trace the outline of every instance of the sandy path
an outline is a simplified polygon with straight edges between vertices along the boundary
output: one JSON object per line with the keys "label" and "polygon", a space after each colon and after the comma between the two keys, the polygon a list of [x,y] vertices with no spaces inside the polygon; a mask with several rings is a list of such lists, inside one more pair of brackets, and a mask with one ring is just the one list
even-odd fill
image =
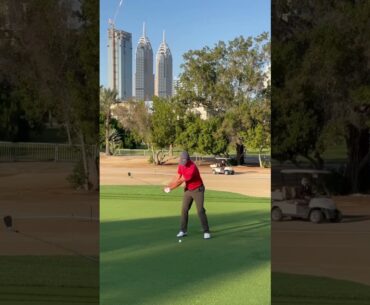
{"label": "sandy path", "polygon": [[[177,164],[174,162],[168,165],[156,166],[148,163],[148,157],[107,157],[101,154],[100,161],[100,183],[103,185],[141,185],[145,184],[164,185],[170,181],[177,172]],[[251,196],[266,197],[270,197],[270,170],[256,167],[248,167],[242,166],[238,167],[234,167],[236,174],[227,176],[223,175],[213,175],[208,164],[198,166],[207,189],[233,192]],[[132,177],[127,176],[129,171]]]}

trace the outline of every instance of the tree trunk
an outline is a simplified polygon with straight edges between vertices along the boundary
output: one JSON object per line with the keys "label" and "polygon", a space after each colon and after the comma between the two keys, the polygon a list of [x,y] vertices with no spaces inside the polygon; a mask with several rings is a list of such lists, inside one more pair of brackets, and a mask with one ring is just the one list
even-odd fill
{"label": "tree trunk", "polygon": [[244,145],[242,144],[237,143],[236,146],[236,160],[238,165],[243,165],[245,163],[244,160],[245,153],[244,149]]}
{"label": "tree trunk", "polygon": [[262,169],[264,167],[261,156],[262,152],[262,147],[261,149],[260,147],[258,156],[259,158],[259,165]]}
{"label": "tree trunk", "polygon": [[52,128],[53,127],[53,123],[52,114],[50,110],[49,109],[48,113],[49,127]]}
{"label": "tree trunk", "polygon": [[321,156],[319,152],[316,151],[314,155],[315,158],[317,163],[317,168],[319,169],[323,169],[324,167],[324,161]]}
{"label": "tree trunk", "polygon": [[68,144],[71,145],[72,145],[71,133],[70,126],[69,122],[67,121],[65,124],[66,131],[68,140]]}
{"label": "tree trunk", "polygon": [[108,110],[106,115],[105,126],[105,152],[108,157],[110,155],[109,142],[109,131],[110,115],[110,110]]}
{"label": "tree trunk", "polygon": [[369,185],[366,183],[369,178],[369,151],[370,147],[369,138],[369,129],[364,129],[358,130],[355,126],[351,125],[348,128],[349,132],[348,136],[346,140],[347,148],[348,158],[345,176],[346,180],[346,184],[347,190],[351,193],[365,192],[369,189]]}
{"label": "tree trunk", "polygon": [[157,165],[156,153],[153,146],[151,146],[152,154],[153,161],[154,165]]}
{"label": "tree trunk", "polygon": [[320,167],[320,162],[315,158],[306,154],[302,155],[302,156],[309,161],[312,166],[316,169],[322,169],[322,167]]}
{"label": "tree trunk", "polygon": [[63,90],[63,97],[65,98],[62,98],[63,104],[63,116],[65,124],[66,132],[67,132],[68,144],[71,145],[72,145],[72,135],[71,137],[72,130],[71,132],[72,129],[70,121],[70,116],[71,116],[69,111],[70,107],[70,98],[67,90]]}
{"label": "tree trunk", "polygon": [[170,144],[169,149],[169,156],[172,157],[173,157],[173,146],[174,145]]}
{"label": "tree trunk", "polygon": [[[99,159],[95,153],[91,154],[93,155],[88,154],[88,165],[89,181],[92,185],[92,189],[95,190],[99,190]],[[95,149],[96,152],[98,150],[96,146]]]}
{"label": "tree trunk", "polygon": [[89,189],[89,175],[87,159],[86,146],[85,147],[84,137],[82,132],[80,129],[79,133],[81,149],[83,165],[84,169],[85,179],[84,188],[87,192]]}

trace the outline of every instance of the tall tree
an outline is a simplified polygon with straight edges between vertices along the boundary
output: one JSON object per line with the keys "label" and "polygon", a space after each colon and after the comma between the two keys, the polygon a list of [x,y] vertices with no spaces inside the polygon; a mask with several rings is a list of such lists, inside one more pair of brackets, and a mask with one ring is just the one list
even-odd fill
{"label": "tall tree", "polygon": [[118,104],[113,113],[117,118],[124,128],[130,131],[134,136],[136,140],[142,142],[150,148],[152,147],[152,140],[151,136],[152,124],[152,111],[144,101],[126,101],[128,102]]}
{"label": "tall tree", "polygon": [[[175,142],[176,138],[176,134],[177,116],[174,109],[173,104],[170,100],[163,99],[158,97],[153,97],[153,103],[152,126],[151,134],[153,153],[153,159],[156,164],[161,164],[162,161],[160,157],[161,151],[166,148],[169,148],[171,155],[172,153],[172,148]],[[154,148],[160,149],[158,150],[155,153]]]}
{"label": "tall tree", "polygon": [[204,154],[209,154],[214,156],[221,155],[228,155],[228,147],[229,143],[228,138],[225,131],[221,128],[222,124],[222,119],[220,118],[214,117],[207,120],[201,120],[201,133],[198,140],[197,147],[197,151]]}
{"label": "tall tree", "polygon": [[90,184],[96,189],[98,186],[99,177],[98,172],[98,165],[96,153],[98,149],[99,136],[99,105],[97,101],[99,94],[99,36],[98,32],[99,24],[99,2],[96,0],[90,1],[82,1],[80,9],[76,13],[78,20],[69,19],[69,26],[77,38],[77,45],[73,48],[71,53],[75,55],[71,61],[66,74],[67,86],[71,99],[71,115],[73,124],[72,128],[74,133],[81,148],[83,162],[86,179],[85,189],[89,189]]}
{"label": "tall tree", "polygon": [[38,0],[26,2],[3,0],[8,10],[9,23],[1,29],[1,37],[5,37],[0,46],[2,56],[6,54],[6,60],[1,61],[3,78],[8,80],[12,87],[12,95],[23,112],[22,116],[31,127],[37,124],[44,125],[45,117],[53,117],[65,126],[68,136],[68,144],[80,144],[84,171],[84,185],[87,190],[91,184],[97,187],[98,181],[96,155],[90,146],[98,146],[98,117],[99,111],[97,100],[99,93],[99,67],[98,29],[99,23],[98,12],[99,6],[97,0],[87,1],[81,1],[79,6],[74,9],[72,4],[77,2],[69,0],[61,1]]}
{"label": "tall tree", "polygon": [[299,156],[304,156],[313,165],[320,168],[324,166],[323,152],[340,141],[345,143],[347,154],[345,178],[347,182],[346,192],[354,192],[363,191],[369,188],[368,184],[370,160],[369,129],[370,106],[369,91],[370,76],[369,65],[369,23],[370,5],[368,1],[359,1],[341,0],[339,1],[315,1],[315,5],[302,2],[278,1],[278,7],[273,16],[277,27],[290,26],[290,32],[276,31],[273,56],[274,75],[273,80],[273,96],[272,111],[274,156],[282,160],[294,160]]}
{"label": "tall tree", "polygon": [[266,166],[262,160],[262,151],[265,149],[269,149],[271,144],[271,134],[270,103],[270,99],[265,99],[251,105],[249,122],[247,130],[246,129],[245,140],[246,146],[252,149],[257,149],[259,158],[260,167]]}
{"label": "tall tree", "polygon": [[101,87],[100,90],[100,111],[104,117],[105,142],[105,151],[106,155],[110,155],[111,153],[109,148],[110,146],[109,144],[110,132],[111,110],[112,106],[118,102],[117,97],[117,92],[110,89]]}
{"label": "tall tree", "polygon": [[227,43],[221,41],[212,48],[206,47],[200,50],[190,51],[184,54],[184,63],[182,66],[183,71],[180,76],[177,100],[178,99],[189,108],[200,106],[204,107],[209,115],[221,117],[226,116],[230,117],[230,124],[228,124],[226,129],[229,137],[236,147],[238,163],[243,163],[244,157],[244,146],[245,142],[240,137],[240,133],[245,127],[237,124],[232,124],[231,112],[235,114],[234,118],[238,116],[238,107],[251,101],[264,94],[269,75],[270,57],[270,48],[269,37],[266,32],[254,38],[250,37],[247,38],[239,37]]}

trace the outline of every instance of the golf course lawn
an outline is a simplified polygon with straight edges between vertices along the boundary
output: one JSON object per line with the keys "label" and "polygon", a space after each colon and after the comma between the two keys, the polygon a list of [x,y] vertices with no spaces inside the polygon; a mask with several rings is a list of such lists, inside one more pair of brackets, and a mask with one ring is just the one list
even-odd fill
{"label": "golf course lawn", "polygon": [[370,287],[365,285],[349,281],[339,280],[321,277],[279,273],[272,273],[272,304],[287,305],[295,304],[326,305],[366,305],[370,304]]}
{"label": "golf course lawn", "polygon": [[226,192],[206,191],[206,207],[213,239],[204,240],[195,207],[190,212],[188,232],[189,236],[182,239],[180,244],[175,236],[179,229],[180,213],[182,194],[181,188],[166,195],[159,186],[101,186],[100,216],[101,222],[100,290],[101,304],[108,305],[126,304],[133,305],[262,305],[270,304],[270,200],[265,198],[254,198]]}
{"label": "golf course lawn", "polygon": [[49,305],[51,304],[56,305],[75,304],[79,305],[98,304],[99,298],[99,269],[97,263],[79,257],[67,256],[0,256],[0,304],[12,305],[25,304]]}

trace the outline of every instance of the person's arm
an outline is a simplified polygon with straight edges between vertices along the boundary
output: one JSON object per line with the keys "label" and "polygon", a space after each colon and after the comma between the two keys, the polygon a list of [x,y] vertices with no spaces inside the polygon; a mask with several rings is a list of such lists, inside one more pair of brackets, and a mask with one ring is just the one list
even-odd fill
{"label": "person's arm", "polygon": [[167,187],[169,187],[171,191],[172,190],[178,187],[184,182],[185,182],[185,178],[181,175],[179,174],[175,177],[176,178],[172,180]]}

